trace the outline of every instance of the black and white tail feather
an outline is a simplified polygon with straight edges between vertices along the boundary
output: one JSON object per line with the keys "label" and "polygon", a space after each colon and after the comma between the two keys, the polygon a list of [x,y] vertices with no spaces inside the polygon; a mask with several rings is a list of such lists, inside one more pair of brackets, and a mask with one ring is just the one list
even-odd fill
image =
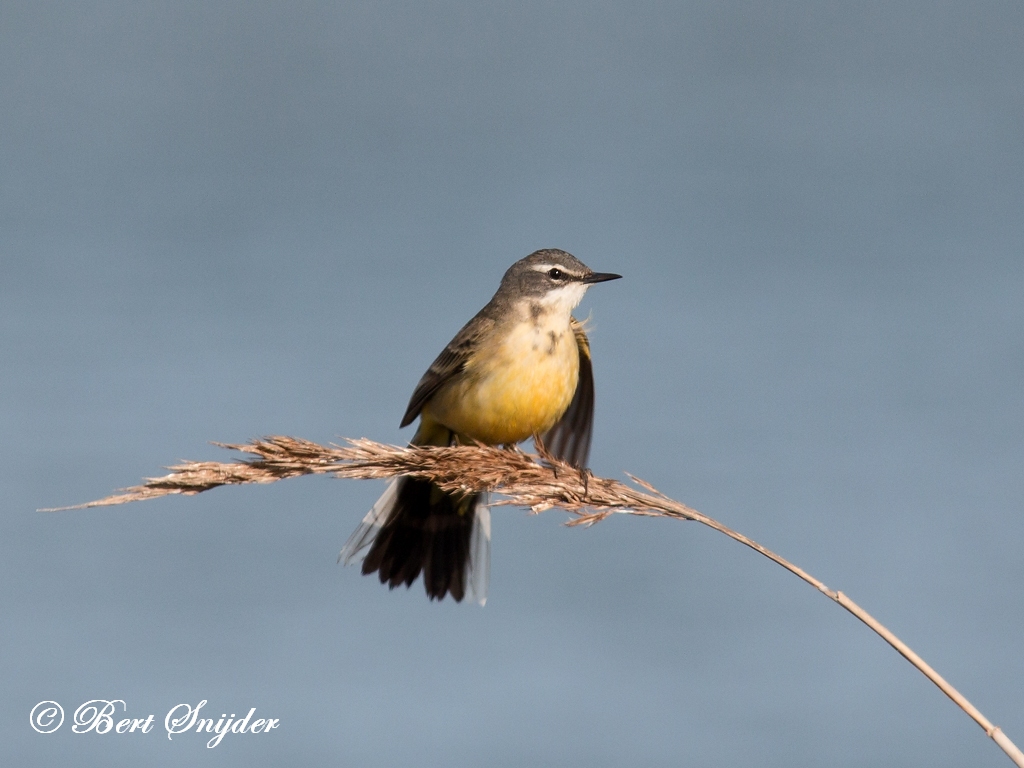
{"label": "black and white tail feather", "polygon": [[[425,589],[430,598],[441,600],[448,593],[458,602],[467,596],[482,606],[486,604],[489,582],[491,526],[490,513],[486,494],[475,494],[462,500],[465,507],[462,514],[454,513],[447,497],[438,498],[428,481],[405,477],[391,480],[386,489],[341,549],[338,560],[345,565],[363,561],[362,574],[378,572],[380,580],[391,588],[404,584],[409,587],[423,571]],[[433,494],[435,504],[424,503]]]}

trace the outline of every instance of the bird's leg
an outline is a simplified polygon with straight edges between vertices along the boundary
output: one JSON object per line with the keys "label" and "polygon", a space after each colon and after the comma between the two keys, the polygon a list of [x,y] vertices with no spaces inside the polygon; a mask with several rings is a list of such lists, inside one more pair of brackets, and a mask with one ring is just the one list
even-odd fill
{"label": "bird's leg", "polygon": [[540,434],[534,434],[533,439],[536,450],[543,461],[547,463],[552,470],[554,476],[557,480],[558,474],[557,467],[558,461],[548,450],[544,444]]}
{"label": "bird's leg", "polygon": [[592,475],[591,469],[584,467],[579,467],[578,469],[580,477],[580,480],[583,486],[583,500],[586,501],[589,491],[589,480]]}

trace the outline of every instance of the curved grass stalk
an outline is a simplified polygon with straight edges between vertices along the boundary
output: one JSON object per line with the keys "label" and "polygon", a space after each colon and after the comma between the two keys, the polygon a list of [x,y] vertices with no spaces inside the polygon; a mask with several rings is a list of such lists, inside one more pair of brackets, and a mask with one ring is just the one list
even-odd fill
{"label": "curved grass stalk", "polygon": [[818,590],[872,629],[972,718],[1019,768],[1024,768],[1024,754],[1006,735],[918,655],[875,618],[840,591],[834,591],[802,569],[754,541],[702,513],[668,497],[640,479],[629,476],[643,491],[610,479],[595,477],[545,455],[537,457],[518,451],[483,446],[419,447],[400,448],[365,440],[349,440],[347,446],[322,446],[305,440],[277,436],[240,445],[217,444],[255,457],[231,463],[209,462],[187,462],[171,467],[171,475],[146,480],[143,484],[93,502],[46,511],[115,505],[173,494],[192,495],[224,485],[271,482],[305,474],[331,474],[339,477],[368,479],[407,475],[428,478],[446,490],[499,493],[506,498],[496,503],[528,507],[534,514],[557,506],[575,515],[568,525],[591,525],[617,513],[690,520],[703,524],[760,553]]}

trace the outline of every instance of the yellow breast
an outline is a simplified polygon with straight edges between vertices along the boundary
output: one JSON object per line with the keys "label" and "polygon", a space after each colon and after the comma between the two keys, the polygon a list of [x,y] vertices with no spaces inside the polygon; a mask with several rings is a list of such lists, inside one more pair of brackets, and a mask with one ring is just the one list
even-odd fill
{"label": "yellow breast", "polygon": [[424,413],[464,437],[490,444],[513,444],[550,429],[566,410],[575,392],[579,369],[579,351],[567,318],[560,318],[552,315],[525,318],[498,336],[490,346],[482,345],[467,364],[465,371],[440,390],[424,408]]}

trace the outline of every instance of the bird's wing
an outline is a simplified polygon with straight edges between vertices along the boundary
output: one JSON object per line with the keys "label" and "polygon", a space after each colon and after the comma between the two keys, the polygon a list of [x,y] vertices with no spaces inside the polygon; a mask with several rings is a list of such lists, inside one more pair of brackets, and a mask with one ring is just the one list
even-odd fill
{"label": "bird's wing", "polygon": [[494,321],[484,314],[486,308],[461,329],[429,367],[420,380],[411,398],[400,427],[404,427],[411,423],[420,413],[423,407],[444,384],[463,369],[477,346],[479,339],[493,327]]}
{"label": "bird's wing", "polygon": [[592,434],[595,394],[589,342],[582,325],[573,318],[572,326],[579,353],[579,371],[577,387],[569,406],[556,424],[541,436],[541,440],[548,453],[579,468],[585,468],[588,458]]}

